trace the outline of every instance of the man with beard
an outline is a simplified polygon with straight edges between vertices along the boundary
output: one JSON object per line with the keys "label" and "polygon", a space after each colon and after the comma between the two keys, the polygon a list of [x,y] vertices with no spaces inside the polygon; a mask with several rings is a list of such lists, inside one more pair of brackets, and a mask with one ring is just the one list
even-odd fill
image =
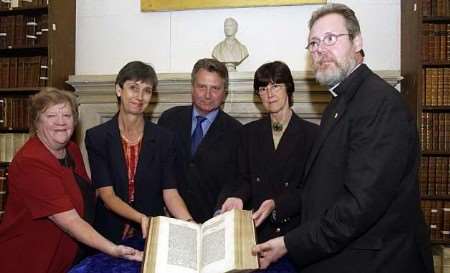
{"label": "man with beard", "polygon": [[415,121],[399,93],[362,63],[362,40],[359,24],[353,10],[342,4],[329,4],[314,12],[309,23],[308,49],[312,57],[315,76],[319,83],[329,87],[333,98],[323,115],[319,134],[306,165],[301,201],[302,207],[301,224],[282,237],[278,237],[256,246],[253,252],[259,256],[262,269],[287,253],[302,273],[351,272],[432,272],[432,261],[427,232],[421,213],[417,180],[418,148]]}

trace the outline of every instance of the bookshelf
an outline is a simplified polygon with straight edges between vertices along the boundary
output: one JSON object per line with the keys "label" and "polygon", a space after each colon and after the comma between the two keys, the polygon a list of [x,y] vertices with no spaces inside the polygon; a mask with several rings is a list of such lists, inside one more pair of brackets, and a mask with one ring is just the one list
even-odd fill
{"label": "bookshelf", "polygon": [[8,167],[8,163],[2,162],[0,162],[0,221],[1,221],[4,211],[5,206],[5,202],[7,193],[7,185]]}
{"label": "bookshelf", "polygon": [[418,178],[421,196],[421,206],[430,229],[430,237],[433,244],[450,245],[450,0],[406,0],[401,2],[401,73],[404,78],[402,85],[402,93],[405,97],[412,111],[416,115],[421,147],[421,159]]}
{"label": "bookshelf", "polygon": [[[69,75],[74,74],[75,46],[76,0],[14,0],[10,1],[0,1],[0,177],[15,153],[28,138],[30,119],[29,112],[29,97],[45,86],[52,86],[62,89],[71,90],[70,85],[66,84]],[[6,195],[6,186],[2,189],[0,184],[0,218],[3,210],[2,205]],[[1,183],[7,183],[3,178]]]}

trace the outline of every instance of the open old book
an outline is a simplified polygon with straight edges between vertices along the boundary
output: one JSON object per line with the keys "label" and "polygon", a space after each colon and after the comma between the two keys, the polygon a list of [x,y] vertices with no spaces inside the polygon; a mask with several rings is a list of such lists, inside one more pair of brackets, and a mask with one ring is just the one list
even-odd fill
{"label": "open old book", "polygon": [[257,257],[252,255],[251,250],[256,243],[255,230],[250,211],[240,210],[235,209],[212,218],[201,225],[162,216],[151,218],[149,229],[144,251],[144,259],[141,269],[141,273],[214,273],[237,272],[248,272],[259,268]]}

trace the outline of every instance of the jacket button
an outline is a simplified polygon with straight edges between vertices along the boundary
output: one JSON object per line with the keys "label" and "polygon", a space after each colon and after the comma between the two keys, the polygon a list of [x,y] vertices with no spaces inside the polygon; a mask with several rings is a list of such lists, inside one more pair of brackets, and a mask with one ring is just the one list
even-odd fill
{"label": "jacket button", "polygon": [[285,187],[288,187],[290,185],[288,184],[290,183],[286,182],[284,184]]}
{"label": "jacket button", "polygon": [[276,228],[276,230],[274,230],[278,233],[282,232],[281,231],[281,229],[280,228]]}
{"label": "jacket button", "polygon": [[258,177],[256,177],[256,182],[261,182],[261,179]]}

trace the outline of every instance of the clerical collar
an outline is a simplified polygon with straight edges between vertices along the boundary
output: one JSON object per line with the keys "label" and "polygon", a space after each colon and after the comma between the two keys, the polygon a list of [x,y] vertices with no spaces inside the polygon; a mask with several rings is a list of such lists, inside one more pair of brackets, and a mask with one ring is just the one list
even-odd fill
{"label": "clerical collar", "polygon": [[333,91],[339,86],[341,82],[338,83],[333,86],[334,87],[329,88],[329,91],[333,97],[337,97],[339,95],[335,92]]}
{"label": "clerical collar", "polygon": [[[339,82],[333,86],[329,88],[329,91],[334,98],[336,98],[338,95],[338,93],[334,91],[341,83],[343,81]],[[357,64],[349,74],[349,75],[353,73],[362,63],[358,63],[360,64]],[[347,75],[346,79],[348,77]]]}

